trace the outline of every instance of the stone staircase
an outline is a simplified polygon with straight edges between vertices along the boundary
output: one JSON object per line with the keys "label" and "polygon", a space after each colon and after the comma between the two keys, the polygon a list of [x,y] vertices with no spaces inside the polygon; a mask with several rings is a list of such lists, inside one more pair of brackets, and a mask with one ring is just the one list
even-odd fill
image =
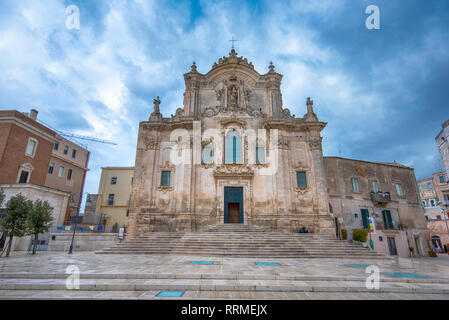
{"label": "stone staircase", "polygon": [[271,232],[266,232],[262,227],[237,224],[225,224],[216,226],[204,232],[151,232],[123,242],[112,247],[95,252],[99,254],[150,254],[159,255],[164,254],[197,256],[236,257],[247,258],[251,257],[266,258],[371,258],[390,259],[382,254],[373,252],[358,245],[343,241],[336,240],[327,235]]}

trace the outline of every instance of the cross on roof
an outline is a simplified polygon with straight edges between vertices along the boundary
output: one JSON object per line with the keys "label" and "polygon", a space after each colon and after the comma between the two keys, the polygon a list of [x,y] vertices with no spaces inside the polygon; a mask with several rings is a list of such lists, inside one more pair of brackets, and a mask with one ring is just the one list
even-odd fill
{"label": "cross on roof", "polygon": [[232,49],[235,49],[234,45],[234,41],[235,42],[239,40],[235,40],[232,36],[232,39],[228,41],[232,42]]}

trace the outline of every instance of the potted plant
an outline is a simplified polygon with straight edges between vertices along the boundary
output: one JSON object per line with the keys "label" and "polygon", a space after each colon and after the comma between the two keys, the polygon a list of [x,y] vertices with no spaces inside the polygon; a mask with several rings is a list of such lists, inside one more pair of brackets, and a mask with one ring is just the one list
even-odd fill
{"label": "potted plant", "polygon": [[429,250],[428,253],[429,256],[432,257],[437,257],[437,255],[435,251],[433,250]]}
{"label": "potted plant", "polygon": [[346,229],[342,229],[341,232],[342,236],[342,240],[347,240],[347,230]]}
{"label": "potted plant", "polygon": [[117,233],[118,231],[118,223],[115,223],[112,227],[112,231],[113,233]]}

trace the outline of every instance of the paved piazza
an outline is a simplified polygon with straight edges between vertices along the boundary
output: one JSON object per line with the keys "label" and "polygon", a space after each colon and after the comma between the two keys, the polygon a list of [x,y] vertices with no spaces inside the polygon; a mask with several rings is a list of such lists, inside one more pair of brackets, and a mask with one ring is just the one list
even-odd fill
{"label": "paved piazza", "polygon": [[[91,252],[75,253],[71,256],[64,253],[40,253],[34,257],[25,253],[13,253],[10,258],[0,258],[0,299],[24,299],[217,299],[425,299],[449,299],[449,257],[406,259],[399,258],[378,260],[368,259],[280,259],[197,257],[166,255],[99,255]],[[380,289],[367,290],[365,283],[369,274],[365,273],[367,265],[377,265],[380,271]],[[66,286],[66,268],[74,265],[80,269],[80,289],[68,290]],[[184,291],[180,298],[155,297],[161,291]],[[207,264],[203,261],[213,261],[213,264]]]}

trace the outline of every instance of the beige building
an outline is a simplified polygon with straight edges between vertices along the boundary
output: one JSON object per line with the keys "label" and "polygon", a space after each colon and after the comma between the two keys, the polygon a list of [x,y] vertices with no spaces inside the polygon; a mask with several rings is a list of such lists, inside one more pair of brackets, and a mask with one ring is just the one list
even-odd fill
{"label": "beige building", "polygon": [[134,171],[134,167],[103,167],[102,170],[98,192],[98,195],[91,195],[92,207],[95,207],[95,213],[97,217],[102,216],[106,221],[106,227],[111,229],[116,222],[119,228],[128,225],[129,207],[129,203]]}
{"label": "beige building", "polygon": [[[58,141],[54,143],[45,181],[45,186],[71,193],[72,204],[68,213],[71,216],[76,216],[81,204],[83,191],[87,172],[90,153],[88,150],[59,135],[55,135]],[[65,221],[69,220],[69,216],[66,216]]]}
{"label": "beige building", "polygon": [[446,121],[446,122],[442,124],[442,129],[435,139],[438,146],[442,162],[446,173],[446,177],[449,177],[449,124],[449,120]]}
{"label": "beige building", "polygon": [[288,108],[283,107],[281,89],[282,75],[276,72],[273,63],[269,65],[267,73],[260,74],[246,58],[239,57],[233,48],[228,57],[220,58],[206,74],[199,73],[194,62],[189,73],[184,74],[185,87],[183,108],[178,108],[174,116],[163,118],[159,108],[161,102],[158,98],[154,100],[154,111],[148,120],[140,122],[130,209],[129,234],[131,238],[149,231],[201,231],[218,224],[235,223],[264,226],[267,230],[295,232],[304,225],[319,233],[335,235],[333,221],[329,213],[326,181],[322,154],[321,131],[327,123],[319,121],[313,109],[313,100],[307,99],[304,117],[295,117]]}
{"label": "beige building", "polygon": [[418,181],[419,194],[421,199],[421,203],[425,210],[424,212],[426,220],[438,220],[447,218],[447,214],[445,213],[449,207],[449,187],[448,180],[446,176],[445,172],[438,172],[433,174],[431,178],[426,178]]}
{"label": "beige building", "polygon": [[355,160],[336,157],[324,157],[329,197],[330,210],[336,221],[337,232],[341,235],[341,229],[347,229],[348,239],[352,238],[352,229],[369,229],[369,218],[374,218],[376,233],[371,235],[374,245],[374,250],[389,255],[397,255],[401,257],[409,257],[409,247],[413,247],[414,255],[426,255],[429,247],[429,235],[417,192],[417,186],[413,169],[396,163],[385,163]]}
{"label": "beige building", "polygon": [[425,217],[427,221],[427,227],[429,231],[432,243],[433,249],[438,252],[442,252],[449,247],[449,226],[448,222],[449,208],[449,186],[447,177],[445,171],[434,173],[431,178],[422,179],[418,181],[418,186],[422,205],[425,211]]}

